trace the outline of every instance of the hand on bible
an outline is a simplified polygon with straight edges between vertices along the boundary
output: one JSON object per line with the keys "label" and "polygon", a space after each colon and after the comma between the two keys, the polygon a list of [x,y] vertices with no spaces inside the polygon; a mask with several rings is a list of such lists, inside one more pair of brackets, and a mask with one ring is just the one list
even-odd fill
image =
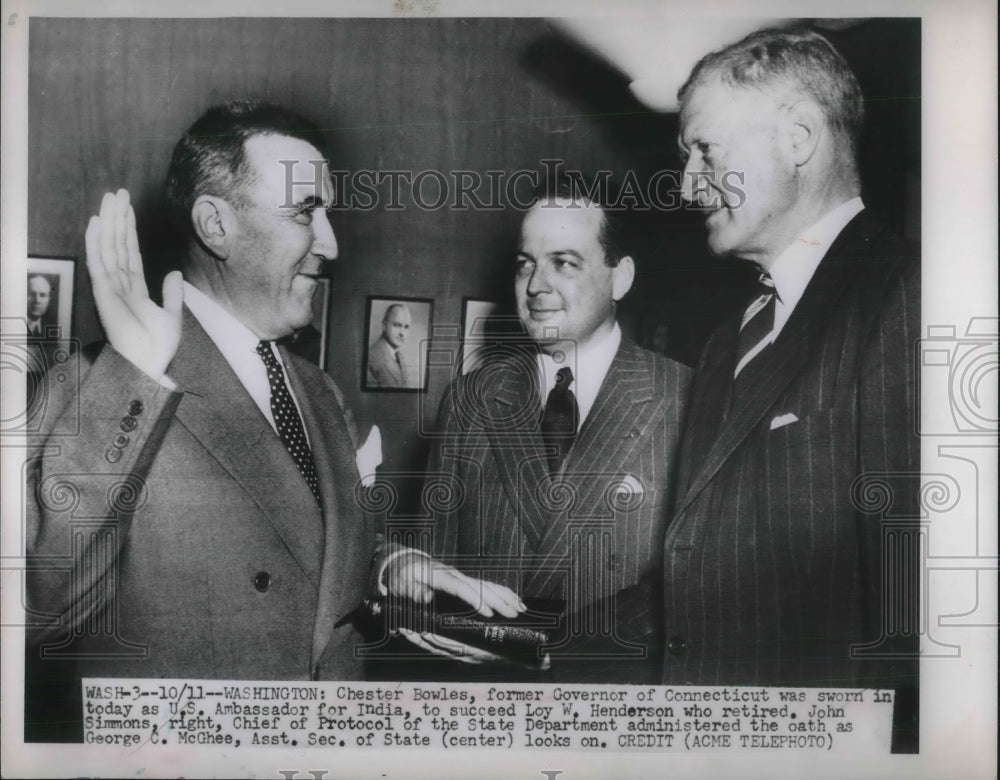
{"label": "hand on bible", "polygon": [[485,617],[493,617],[495,613],[512,619],[527,608],[511,589],[502,585],[470,577],[452,567],[416,551],[400,556],[390,563],[387,573],[387,585],[389,592],[426,604],[433,600],[435,590],[442,591],[459,598],[469,604]]}
{"label": "hand on bible", "polygon": [[161,380],[178,348],[181,332],[182,277],[179,271],[171,272],[163,282],[163,307],[158,306],[150,299],[146,285],[136,231],[134,211],[127,191],[120,188],[116,194],[106,193],[103,198],[99,216],[92,216],[86,231],[87,263],[99,316],[109,342],[114,349],[153,379]]}

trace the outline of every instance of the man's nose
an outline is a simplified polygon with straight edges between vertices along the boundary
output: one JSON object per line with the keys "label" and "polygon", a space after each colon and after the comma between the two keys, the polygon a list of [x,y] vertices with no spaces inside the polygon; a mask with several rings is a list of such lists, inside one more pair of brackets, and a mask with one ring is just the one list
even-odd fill
{"label": "man's nose", "polygon": [[529,296],[534,296],[551,291],[551,285],[548,271],[544,263],[536,263],[529,278],[526,290]]}
{"label": "man's nose", "polygon": [[695,199],[694,188],[694,178],[700,172],[695,163],[695,154],[690,155],[685,163],[681,178],[681,190],[680,192],[682,200],[688,203],[694,203]]}
{"label": "man's nose", "polygon": [[313,243],[311,249],[312,254],[329,261],[335,260],[338,256],[338,244],[326,211],[318,208],[313,214],[312,226],[313,230]]}

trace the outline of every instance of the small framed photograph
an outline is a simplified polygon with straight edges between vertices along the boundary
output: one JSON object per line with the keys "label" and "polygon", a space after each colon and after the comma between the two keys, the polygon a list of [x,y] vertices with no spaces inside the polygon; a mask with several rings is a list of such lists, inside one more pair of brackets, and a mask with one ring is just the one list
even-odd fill
{"label": "small framed photograph", "polygon": [[27,334],[30,339],[69,339],[72,335],[75,259],[56,257],[27,257]]}
{"label": "small framed photograph", "polygon": [[331,287],[330,278],[320,278],[312,300],[313,320],[309,325],[282,341],[288,350],[313,363],[323,370],[327,369],[327,353],[330,313]]}
{"label": "small framed photograph", "polygon": [[368,391],[425,391],[427,382],[427,353],[432,321],[433,299],[368,296],[366,311],[366,338],[362,376],[362,389]]}

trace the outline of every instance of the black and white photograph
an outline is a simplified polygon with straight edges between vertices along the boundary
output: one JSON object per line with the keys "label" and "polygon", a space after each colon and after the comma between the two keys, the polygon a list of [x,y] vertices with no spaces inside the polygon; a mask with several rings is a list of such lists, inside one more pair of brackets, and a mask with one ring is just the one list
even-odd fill
{"label": "black and white photograph", "polygon": [[367,304],[368,335],[363,385],[364,390],[395,391],[426,391],[427,352],[429,348],[433,305],[432,299],[388,298],[371,296]]}
{"label": "black and white photograph", "polygon": [[[239,4],[208,2],[182,12],[148,5],[4,1],[3,214],[3,740],[4,776],[742,777],[821,776],[995,776],[996,676],[996,175],[996,59],[996,6],[973,0],[956,10],[884,0],[850,11],[807,2],[794,18],[771,2],[694,9],[673,1],[571,8],[552,2],[473,8],[448,2]],[[72,342],[27,379],[10,357],[26,343]]]}
{"label": "black and white photograph", "polygon": [[27,261],[27,334],[30,339],[68,339],[72,336],[73,291],[75,260],[71,258],[29,257]]}

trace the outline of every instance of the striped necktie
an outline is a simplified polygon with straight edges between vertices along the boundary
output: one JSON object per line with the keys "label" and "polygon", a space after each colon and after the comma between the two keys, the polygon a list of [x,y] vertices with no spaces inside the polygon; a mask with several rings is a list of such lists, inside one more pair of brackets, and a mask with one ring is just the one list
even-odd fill
{"label": "striped necktie", "polygon": [[736,366],[734,372],[734,377],[738,376],[745,366],[767,346],[775,323],[776,293],[773,281],[767,273],[761,273],[758,282],[758,293],[744,313],[738,338]]}

